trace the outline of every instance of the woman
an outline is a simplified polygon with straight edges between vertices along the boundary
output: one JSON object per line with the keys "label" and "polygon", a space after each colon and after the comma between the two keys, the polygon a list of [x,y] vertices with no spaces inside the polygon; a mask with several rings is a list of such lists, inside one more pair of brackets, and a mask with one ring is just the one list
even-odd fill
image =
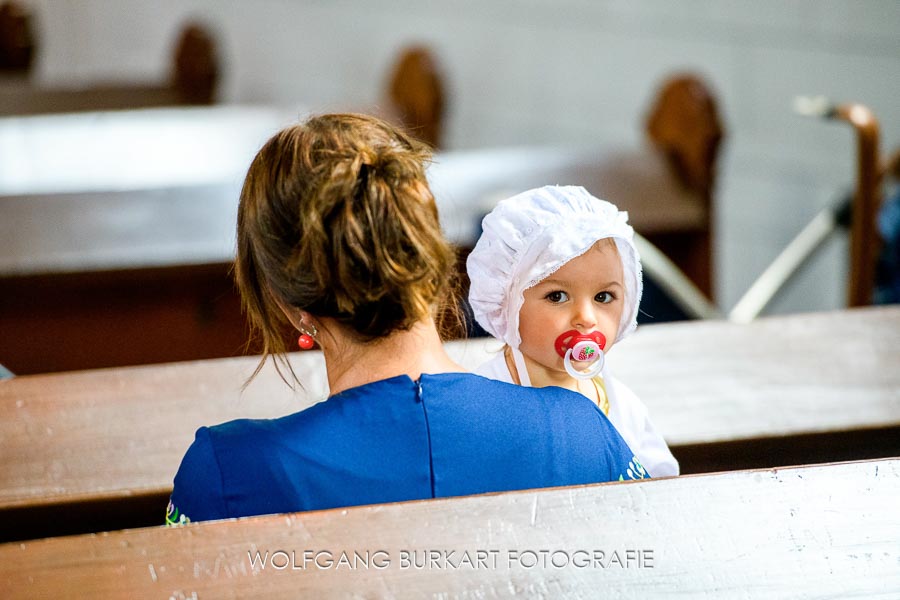
{"label": "woman", "polygon": [[288,322],[300,332],[301,346],[319,345],[324,355],[331,397],[297,414],[273,420],[239,420],[199,430],[176,476],[167,521],[173,523],[520,489],[618,480],[627,474],[631,452],[600,411],[582,395],[556,388],[528,389],[468,374],[445,353],[434,318],[451,293],[456,257],[441,233],[436,206],[425,177],[428,150],[385,123],[364,115],[323,115],[277,133],[257,154],[246,177],[239,206],[236,277],[247,314],[264,342],[263,362],[270,355],[283,358],[282,327]]}

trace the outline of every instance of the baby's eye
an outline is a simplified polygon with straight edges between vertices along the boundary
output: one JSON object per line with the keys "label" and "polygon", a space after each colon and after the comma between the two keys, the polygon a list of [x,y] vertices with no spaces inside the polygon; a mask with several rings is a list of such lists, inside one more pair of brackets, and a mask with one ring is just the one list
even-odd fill
{"label": "baby's eye", "polygon": [[545,299],[546,299],[552,303],[560,303],[568,300],[568,296],[565,292],[561,291],[552,291],[545,295]]}
{"label": "baby's eye", "polygon": [[615,300],[615,296],[609,292],[600,292],[594,298],[596,302],[603,303],[609,303]]}

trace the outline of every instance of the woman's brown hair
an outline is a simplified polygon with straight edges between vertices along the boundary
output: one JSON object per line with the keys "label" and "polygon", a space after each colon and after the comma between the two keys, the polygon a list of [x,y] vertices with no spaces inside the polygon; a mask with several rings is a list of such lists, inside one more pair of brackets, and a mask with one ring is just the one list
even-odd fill
{"label": "woman's brown hair", "polygon": [[449,297],[455,270],[455,254],[440,230],[437,209],[425,176],[425,167],[432,157],[429,149],[381,120],[365,115],[333,114],[318,116],[279,132],[261,148],[250,167],[242,189],[238,214],[235,278],[253,331],[261,336],[263,356],[256,373],[270,354],[284,359],[284,336],[288,323],[278,304],[293,306],[315,316],[333,318],[363,344],[408,328],[435,310]]}

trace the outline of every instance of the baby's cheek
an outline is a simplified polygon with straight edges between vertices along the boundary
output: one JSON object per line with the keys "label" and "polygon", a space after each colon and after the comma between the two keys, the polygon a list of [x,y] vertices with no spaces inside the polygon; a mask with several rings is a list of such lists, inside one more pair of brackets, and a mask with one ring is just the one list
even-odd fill
{"label": "baby's cheek", "polygon": [[604,335],[606,339],[606,345],[603,352],[609,352],[615,342],[617,335],[618,327],[614,325],[608,325],[600,329]]}

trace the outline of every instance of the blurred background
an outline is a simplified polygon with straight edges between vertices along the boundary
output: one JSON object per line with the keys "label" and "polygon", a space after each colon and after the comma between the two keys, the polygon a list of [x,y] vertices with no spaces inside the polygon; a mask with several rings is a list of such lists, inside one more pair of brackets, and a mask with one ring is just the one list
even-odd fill
{"label": "blurred background", "polygon": [[[507,0],[386,1],[322,0],[23,0],[5,4],[5,65],[0,80],[0,222],[0,309],[0,363],[19,373],[241,353],[241,334],[210,342],[206,349],[179,353],[189,342],[172,340],[177,317],[152,308],[155,319],[134,330],[132,313],[101,327],[94,316],[113,309],[60,299],[119,294],[124,304],[142,303],[154,288],[165,301],[206,276],[218,282],[233,246],[233,213],[242,174],[256,149],[279,127],[309,112],[362,110],[409,123],[411,107],[403,93],[421,84],[399,78],[405,50],[423,52],[411,64],[438,83],[415,117],[436,122],[412,127],[439,148],[433,184],[455,241],[463,247],[476,235],[478,218],[498,199],[535,176],[535,184],[588,183],[549,177],[586,177],[585,155],[598,164],[598,182],[612,181],[645,153],[666,149],[647,127],[667,82],[685,76],[704,85],[720,127],[705,183],[694,189],[703,202],[706,238],[673,237],[646,220],[668,191],[623,178],[617,186],[588,189],[628,209],[639,233],[643,226],[724,312],[731,308],[772,260],[820,210],[852,194],[857,180],[857,137],[848,123],[802,117],[793,108],[796,95],[823,96],[836,103],[858,102],[872,110],[880,126],[879,154],[886,158],[900,143],[900,4],[894,0],[697,1]],[[847,306],[849,238],[834,234],[766,309],[765,314],[835,309]],[[203,300],[189,299],[184,318],[216,331],[236,308],[228,284],[221,284]],[[158,354],[134,352],[148,330],[161,328],[171,335]],[[690,257],[676,256],[685,244],[702,250],[707,243],[710,273],[695,275]],[[128,232],[166,229],[164,249],[141,246]],[[85,315],[69,342],[62,337],[63,315],[80,309]],[[128,338],[127,347],[100,352],[96,344],[114,337]],[[475,186],[497,159],[505,177]],[[113,240],[100,251],[78,246],[87,238]],[[567,163],[558,149],[589,149]],[[128,285],[96,279],[114,270]],[[215,228],[201,244],[196,223]],[[625,196],[639,189],[644,203],[630,204]],[[159,224],[160,213],[172,216],[170,224]],[[50,357],[49,345],[67,357]]]}

